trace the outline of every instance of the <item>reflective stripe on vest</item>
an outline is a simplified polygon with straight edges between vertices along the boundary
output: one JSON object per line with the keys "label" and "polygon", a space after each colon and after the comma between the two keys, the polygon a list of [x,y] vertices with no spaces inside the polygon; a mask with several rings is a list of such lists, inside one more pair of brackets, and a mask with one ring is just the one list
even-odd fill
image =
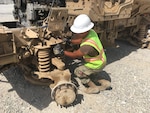
{"label": "reflective stripe on vest", "polygon": [[101,60],[103,63],[105,61],[102,55],[103,55],[104,50],[102,50],[100,54],[100,55],[97,56],[93,58],[84,58],[86,62],[92,62],[97,60]]}
{"label": "reflective stripe on vest", "polygon": [[86,40],[83,41],[85,42],[89,42],[96,46],[96,47],[98,50],[100,54],[97,56],[93,58],[92,57],[88,58],[87,57],[85,58],[84,56],[85,61],[88,62],[92,62],[98,60],[102,60],[100,61],[104,62],[103,54],[104,52],[103,48],[102,51],[95,42],[96,41],[94,41],[90,39],[86,39]]}

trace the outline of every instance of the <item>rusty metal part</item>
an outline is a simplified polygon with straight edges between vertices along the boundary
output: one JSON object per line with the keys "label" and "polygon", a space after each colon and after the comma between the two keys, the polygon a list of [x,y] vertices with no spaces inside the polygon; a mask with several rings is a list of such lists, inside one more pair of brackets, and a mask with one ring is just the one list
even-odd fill
{"label": "rusty metal part", "polygon": [[[71,82],[71,74],[69,70],[63,70],[65,69],[65,65],[61,58],[54,55],[52,49],[54,47],[52,46],[62,42],[62,40],[58,38],[55,38],[55,35],[51,35],[52,32],[46,33],[42,33],[48,30],[40,30],[43,32],[38,32],[40,28],[34,29],[26,28],[22,28],[14,30],[15,29],[12,30],[8,28],[3,27],[0,29],[1,33],[0,31],[1,38],[0,36],[1,44],[0,49],[2,50],[0,54],[0,65],[3,65],[13,63],[18,63],[24,72],[24,75],[25,79],[34,84],[41,85],[47,85],[51,88],[53,97],[56,102],[61,105],[64,106],[68,105],[73,103],[76,98],[77,90],[76,86]],[[62,94],[62,97],[57,96]],[[16,56],[15,57],[14,59],[12,55]],[[58,92],[58,88],[60,88],[59,90]],[[7,47],[10,46],[11,48]],[[62,101],[60,100],[63,99]]]}
{"label": "rusty metal part", "polygon": [[16,57],[18,57],[16,53],[16,45],[14,37],[14,35],[10,30],[9,31],[7,27],[1,26],[0,27],[0,65],[4,65],[12,63],[16,63],[19,62],[18,58]]}
{"label": "rusty metal part", "polygon": [[53,8],[51,9],[52,13],[48,18],[47,16],[48,20],[47,19],[48,23],[48,30],[51,31],[57,31],[62,30],[60,31],[64,30],[65,27],[63,27],[67,25],[65,25],[66,23],[66,21],[68,16],[68,12],[66,11],[69,11],[65,8]]}
{"label": "rusty metal part", "polygon": [[71,74],[69,70],[56,70],[49,72],[45,73],[39,72],[35,72],[35,74],[39,76],[39,79],[46,78],[47,78],[53,81],[53,82],[54,83],[49,85],[52,90],[51,95],[54,100],[60,105],[65,106],[67,106],[71,104],[75,101],[77,93],[77,89],[75,85],[71,82]]}
{"label": "rusty metal part", "polygon": [[[42,24],[40,24],[48,27],[48,31],[52,32],[51,33],[55,31],[60,32],[56,35],[59,37],[66,37],[71,36],[71,33],[69,29],[73,22],[76,16],[83,13],[88,15],[92,20],[95,24],[94,30],[100,35],[101,40],[104,46],[114,46],[115,44],[115,39],[118,39],[123,38],[123,40],[126,40],[135,45],[137,45],[141,46],[142,41],[150,25],[150,1],[148,0],[143,0],[141,3],[141,0],[87,0],[89,1],[81,0],[76,0],[78,1],[70,0],[66,0],[62,2],[58,5],[57,0],[53,6],[48,6],[46,1],[40,2],[34,3],[29,0],[29,1],[25,3],[27,11],[23,10],[23,12],[21,7],[17,7],[17,9],[20,13],[16,12],[17,15],[21,18],[20,20],[21,22],[25,20],[26,20],[27,25],[31,26],[34,25],[38,25],[38,24],[40,20]],[[145,26],[145,29],[141,30],[141,26]],[[48,13],[49,11],[50,9],[50,13]],[[52,2],[49,1],[48,3]],[[21,16],[24,15],[25,13],[25,16]],[[41,19],[44,18],[43,20]]]}
{"label": "rusty metal part", "polygon": [[71,104],[75,101],[77,93],[77,89],[75,85],[72,83],[68,82],[68,83],[65,81],[60,81],[60,83],[58,84],[52,89],[51,96],[58,104],[63,106],[67,106]]}
{"label": "rusty metal part", "polygon": [[21,33],[23,34],[24,38],[38,38],[39,36],[39,34],[28,28],[26,28],[22,30]]}
{"label": "rusty metal part", "polygon": [[27,74],[24,74],[24,76],[25,80],[26,80],[31,83],[36,85],[49,86],[49,85],[54,83],[53,82],[51,79],[40,79],[36,76],[35,75],[31,75],[31,73]]}
{"label": "rusty metal part", "polygon": [[50,61],[49,48],[51,47],[47,46],[41,46],[39,45],[34,47],[37,49],[38,49],[37,55],[38,59],[38,64],[39,64],[38,68],[40,72],[49,72],[50,70]]}
{"label": "rusty metal part", "polygon": [[65,63],[63,62],[62,61],[60,58],[54,57],[56,58],[52,58],[52,64],[56,66],[58,68],[56,69],[63,70],[65,69]]}

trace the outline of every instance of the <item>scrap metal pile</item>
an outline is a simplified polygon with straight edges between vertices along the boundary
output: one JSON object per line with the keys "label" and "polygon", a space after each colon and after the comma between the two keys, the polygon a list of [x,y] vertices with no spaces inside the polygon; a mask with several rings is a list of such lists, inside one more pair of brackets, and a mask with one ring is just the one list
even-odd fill
{"label": "scrap metal pile", "polygon": [[69,70],[65,68],[65,65],[63,56],[58,56],[54,54],[54,46],[59,45],[66,49],[66,44],[63,39],[73,36],[69,29],[73,22],[76,16],[82,13],[89,15],[89,16],[95,25],[94,29],[100,36],[102,42],[104,46],[111,46],[115,45],[115,39],[121,39],[126,40],[135,45],[141,47],[145,48],[149,48],[149,41],[147,37],[146,37],[148,29],[150,28],[150,0],[85,0],[14,0],[14,14],[15,18],[19,20],[20,24],[17,28],[10,28],[3,26],[0,27],[0,67],[9,64],[17,64],[24,70],[25,74],[25,78],[32,83],[39,84],[48,85],[52,91],[51,95],[54,100],[59,104],[63,106],[67,106],[71,104],[75,101],[77,93],[77,89],[75,85],[71,82],[71,74]]}

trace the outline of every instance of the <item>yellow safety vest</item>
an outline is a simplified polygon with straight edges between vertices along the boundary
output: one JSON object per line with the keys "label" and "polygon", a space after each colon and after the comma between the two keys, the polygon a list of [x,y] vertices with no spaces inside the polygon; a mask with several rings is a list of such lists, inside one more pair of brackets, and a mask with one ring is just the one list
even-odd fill
{"label": "yellow safety vest", "polygon": [[84,60],[85,60],[85,64],[84,65],[89,68],[94,69],[98,69],[102,68],[105,63],[106,65],[106,59],[107,61],[106,57],[102,44],[97,34],[94,30],[91,29],[89,32],[89,34],[83,39],[81,44],[79,45],[81,46],[85,45],[89,45],[95,48],[99,53],[100,54],[94,57],[92,57],[88,55],[83,56]]}

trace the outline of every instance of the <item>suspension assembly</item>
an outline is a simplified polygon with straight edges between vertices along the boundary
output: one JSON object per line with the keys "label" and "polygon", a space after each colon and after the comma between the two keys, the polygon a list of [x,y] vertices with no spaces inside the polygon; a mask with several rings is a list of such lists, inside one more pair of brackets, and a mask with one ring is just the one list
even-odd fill
{"label": "suspension assembly", "polygon": [[141,25],[139,31],[139,39],[144,39],[145,35],[145,31],[147,30],[146,27],[146,25]]}
{"label": "suspension assembly", "polygon": [[[51,90],[51,95],[52,99],[56,101],[57,104],[63,106],[67,106],[71,104],[76,100],[77,90],[76,86],[71,82],[71,74],[69,70],[64,68],[64,64],[61,60],[61,59],[56,57],[52,58],[51,58],[52,56],[50,54],[50,46],[43,46],[39,45],[34,47],[37,49],[38,67],[39,71],[34,72],[34,74],[38,75],[38,79],[42,79],[45,78],[49,79],[53,81],[49,86],[50,87],[52,91]],[[56,66],[56,70],[55,68],[52,72],[51,65],[51,63]]]}
{"label": "suspension assembly", "polygon": [[39,50],[38,51],[38,56],[39,70],[41,72],[46,72],[50,71],[50,58],[49,51],[49,47],[45,46],[41,46]]}

